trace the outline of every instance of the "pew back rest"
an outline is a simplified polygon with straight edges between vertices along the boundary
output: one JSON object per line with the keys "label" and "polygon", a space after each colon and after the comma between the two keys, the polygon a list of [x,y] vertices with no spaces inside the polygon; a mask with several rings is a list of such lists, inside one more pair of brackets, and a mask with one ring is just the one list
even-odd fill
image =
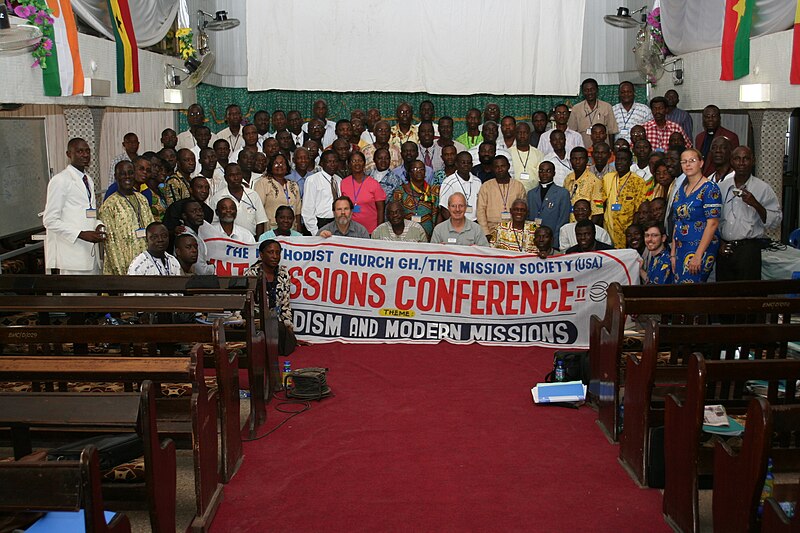
{"label": "pew back rest", "polygon": [[3,295],[0,299],[0,311],[57,312],[97,312],[101,313],[133,311],[138,312],[184,312],[237,310],[244,308],[246,297],[238,295],[234,296],[207,295],[189,296],[30,296],[23,297]]}
{"label": "pew back rest", "polygon": [[91,445],[84,449],[78,461],[37,461],[33,462],[19,461],[0,463],[0,509],[12,512],[37,511],[78,511],[84,502],[84,484],[88,482],[92,460],[98,462],[97,467],[99,472],[99,462],[96,448]]}
{"label": "pew back rest", "polygon": [[7,275],[0,277],[0,293],[11,293],[23,295],[43,295],[74,292],[119,295],[127,293],[166,293],[199,294],[242,293],[256,290],[257,279],[253,277],[181,276],[114,276],[96,275],[90,276],[68,275]]}

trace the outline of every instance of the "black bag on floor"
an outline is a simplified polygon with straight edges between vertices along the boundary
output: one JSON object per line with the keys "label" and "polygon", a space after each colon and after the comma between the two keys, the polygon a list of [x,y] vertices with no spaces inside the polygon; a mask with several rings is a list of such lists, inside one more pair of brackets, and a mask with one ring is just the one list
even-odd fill
{"label": "black bag on floor", "polygon": [[92,444],[97,448],[100,462],[100,469],[104,471],[109,470],[119,465],[133,460],[143,455],[144,451],[143,441],[140,436],[134,433],[115,435],[103,435],[89,438],[52,449],[47,454],[47,461],[54,461],[63,460],[78,461],[83,450],[87,445]]}
{"label": "black bag on floor", "polygon": [[554,352],[553,370],[544,377],[546,382],[555,382],[555,371],[559,361],[563,361],[564,373],[564,377],[563,381],[582,381],[585,385],[589,385],[590,373],[588,351],[558,351]]}

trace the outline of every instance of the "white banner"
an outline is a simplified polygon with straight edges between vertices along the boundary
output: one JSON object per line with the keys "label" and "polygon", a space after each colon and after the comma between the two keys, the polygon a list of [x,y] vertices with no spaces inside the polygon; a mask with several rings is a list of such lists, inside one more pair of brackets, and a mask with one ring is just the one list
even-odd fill
{"label": "white banner", "polygon": [[303,339],[315,342],[339,341],[356,343],[413,342],[435,343],[444,340],[457,343],[589,348],[589,316],[604,314],[607,285],[615,281],[626,285],[638,282],[638,255],[633,249],[562,256],[543,260],[533,255],[496,250],[491,248],[402,243],[333,237],[329,239],[309,237],[284,240],[282,264],[287,266],[292,277],[292,304],[296,334]]}
{"label": "white banner", "polygon": [[249,91],[276,89],[310,91],[422,92],[458,95],[487,94],[556,95],[575,96],[580,85],[585,0],[417,0],[366,2],[362,0],[291,0],[283,2],[247,0],[247,87]]}
{"label": "white banner", "polygon": [[207,259],[216,267],[216,275],[221,276],[242,276],[249,267],[258,260],[258,244],[247,244],[225,237],[215,237],[204,240],[207,250]]}

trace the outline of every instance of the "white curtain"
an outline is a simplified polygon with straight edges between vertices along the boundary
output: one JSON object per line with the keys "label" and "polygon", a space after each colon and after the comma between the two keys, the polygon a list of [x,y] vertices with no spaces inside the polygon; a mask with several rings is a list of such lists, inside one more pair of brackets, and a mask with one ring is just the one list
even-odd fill
{"label": "white curtain", "polygon": [[[667,45],[676,56],[692,52],[721,46],[724,17],[725,0],[661,0],[661,12],[662,28]],[[753,24],[751,32],[752,37],[785,30],[793,27],[797,0],[756,0]]]}
{"label": "white curtain", "polygon": [[441,94],[522,94],[575,95],[580,84],[581,56],[585,0],[418,0],[365,2],[361,0],[291,0],[282,2],[247,0],[247,24],[248,90],[253,91],[273,89],[299,90],[422,92]]}
{"label": "white curtain", "polygon": [[[175,18],[178,7],[178,0],[129,0],[129,7],[138,47],[142,48],[154,45],[163,39]],[[107,0],[71,0],[72,7],[76,15],[97,31],[108,38],[114,41],[114,36],[109,14]]]}

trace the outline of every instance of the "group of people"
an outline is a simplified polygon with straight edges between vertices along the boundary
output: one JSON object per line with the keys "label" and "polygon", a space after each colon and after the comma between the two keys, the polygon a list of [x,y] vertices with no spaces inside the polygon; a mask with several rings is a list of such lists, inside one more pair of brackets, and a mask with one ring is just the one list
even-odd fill
{"label": "group of people", "polygon": [[490,102],[483,111],[471,109],[465,114],[466,132],[454,139],[452,117],[436,117],[432,101],[421,102],[416,123],[412,106],[404,101],[396,108],[396,124],[390,125],[376,108],[352,111],[349,119],[330,120],[325,100],[314,101],[311,120],[304,123],[300,111],[257,111],[248,122],[234,103],[226,108],[227,128],[215,133],[206,126],[203,107],[194,103],[187,109],[188,129],[178,134],[169,127],[162,132],[160,150],[140,154],[137,134],[129,133],[123,138],[123,152],[113,160],[102,206],[85,172],[90,156],[87,142],[73,138],[66,147],[70,165],[51,180],[43,221],[48,231],[47,266],[65,272],[98,272],[103,252],[103,272],[110,274],[212,274],[203,240],[222,235],[244,243],[276,242],[275,238],[301,235],[342,236],[388,240],[486,246],[537,254],[541,258],[568,253],[630,247],[642,254],[641,280],[646,283],[704,282],[716,266],[718,280],[760,278],[760,239],[782,219],[777,196],[767,184],[752,175],[754,157],[733,132],[721,127],[719,109],[712,105],[703,110],[703,130],[691,145],[692,119],[679,107],[676,91],[652,99],[649,106],[636,102],[633,83],[620,83],[618,104],[599,101],[597,81],[588,78],[580,86],[584,99],[574,106],[559,103],[550,113],[535,110],[529,123],[501,113],[499,105]]}

